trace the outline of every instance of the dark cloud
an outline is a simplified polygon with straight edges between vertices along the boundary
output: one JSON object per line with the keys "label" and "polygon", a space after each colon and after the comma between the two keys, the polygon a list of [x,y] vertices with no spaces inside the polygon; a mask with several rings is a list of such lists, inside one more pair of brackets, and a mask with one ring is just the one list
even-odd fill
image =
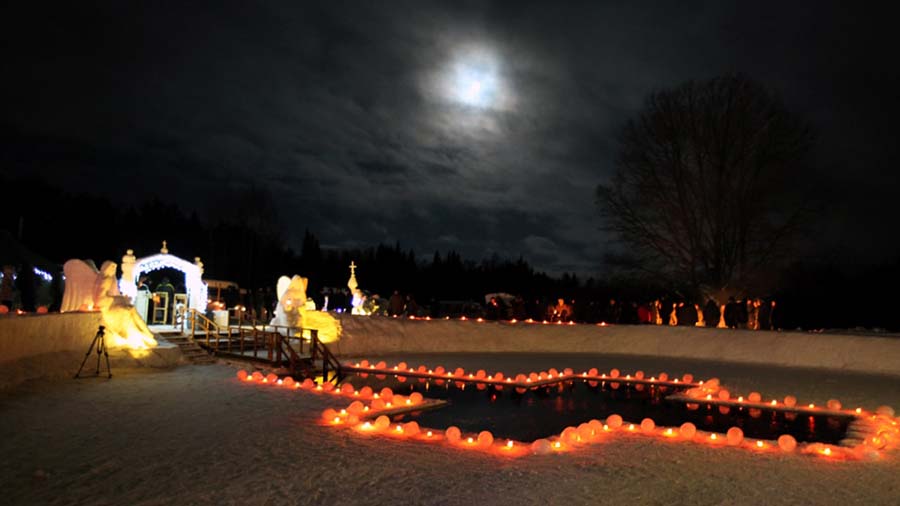
{"label": "dark cloud", "polygon": [[[817,154],[822,194],[836,200],[823,221],[833,227],[830,244],[868,244],[865,223],[889,212],[897,150],[893,122],[899,108],[888,17],[872,8],[850,7],[843,3],[681,2],[652,6],[635,2],[291,2],[254,4],[240,1],[135,3],[111,2],[62,4],[24,2],[3,8],[3,101],[4,161],[8,171],[40,170],[69,187],[104,192],[124,200],[156,194],[178,200],[186,207],[206,208],[218,188],[267,187],[296,243],[308,227],[327,245],[356,246],[396,240],[424,254],[453,247],[469,257],[521,255],[550,272],[597,273],[609,240],[598,228],[592,190],[613,171],[616,131],[639,110],[647,93],[693,78],[701,79],[726,72],[744,72],[779,91],[790,105],[809,117],[823,139]],[[495,63],[500,87],[488,109],[473,108],[450,99],[446,86],[455,61],[479,57]]]}

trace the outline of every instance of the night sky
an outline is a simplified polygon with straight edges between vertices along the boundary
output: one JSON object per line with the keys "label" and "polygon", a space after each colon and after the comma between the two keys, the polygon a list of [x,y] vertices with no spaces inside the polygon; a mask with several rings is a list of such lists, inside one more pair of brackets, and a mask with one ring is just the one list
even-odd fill
{"label": "night sky", "polygon": [[37,171],[67,189],[105,194],[121,204],[156,196],[208,214],[214,197],[256,186],[268,190],[276,201],[289,240],[297,248],[307,227],[328,247],[352,247],[398,242],[424,255],[452,249],[475,261],[490,255],[525,259],[547,272],[598,273],[610,239],[601,230],[593,190],[613,172],[617,130],[639,112],[647,93],[688,81],[739,71],[778,91],[790,108],[804,115],[818,134],[811,175],[796,182],[799,190],[816,195],[823,206],[808,253],[833,255],[859,262],[886,260],[899,252],[896,230],[898,86],[895,18],[877,7],[823,2],[637,2],[259,2],[218,0],[209,2],[20,2],[0,8],[3,171],[15,176]]}

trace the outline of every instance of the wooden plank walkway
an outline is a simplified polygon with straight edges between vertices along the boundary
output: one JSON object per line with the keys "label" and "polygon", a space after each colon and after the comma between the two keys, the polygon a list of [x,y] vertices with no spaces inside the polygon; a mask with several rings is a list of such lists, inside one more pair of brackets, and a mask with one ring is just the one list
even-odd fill
{"label": "wooden plank walkway", "polygon": [[470,383],[479,383],[489,385],[499,385],[520,388],[529,388],[545,386],[563,382],[577,380],[616,383],[638,384],[687,388],[699,387],[700,383],[686,383],[675,380],[669,381],[661,381],[654,379],[641,379],[630,377],[620,377],[612,378],[606,375],[590,376],[585,373],[581,374],[561,375],[551,378],[540,379],[536,381],[517,382],[514,378],[508,378],[498,381],[490,377],[478,378],[473,375],[457,376],[450,373],[443,375],[412,370],[376,369],[371,367],[365,368],[352,365],[344,365],[343,370],[347,372],[354,372],[364,374],[391,375],[449,381],[460,381]]}
{"label": "wooden plank walkway", "polygon": [[716,398],[698,398],[692,397],[682,394],[674,394],[666,397],[667,400],[689,404],[695,404],[732,407],[794,413],[808,415],[853,418],[859,418],[862,416],[853,411],[845,410],[831,410],[826,408],[803,406],[787,406],[782,403],[760,402],[739,401],[736,399],[729,399],[725,400]]}

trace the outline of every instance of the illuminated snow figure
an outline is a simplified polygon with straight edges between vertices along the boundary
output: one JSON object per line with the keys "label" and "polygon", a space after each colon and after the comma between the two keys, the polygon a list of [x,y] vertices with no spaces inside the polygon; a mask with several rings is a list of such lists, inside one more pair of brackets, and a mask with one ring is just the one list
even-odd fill
{"label": "illuminated snow figure", "polygon": [[104,262],[99,272],[94,265],[84,261],[75,259],[67,261],[64,265],[64,271],[66,275],[66,286],[61,311],[86,310],[100,310],[109,340],[113,347],[124,347],[132,349],[145,349],[157,346],[157,342],[141,317],[130,303],[128,298],[120,293],[116,276],[117,264],[111,261]]}
{"label": "illuminated snow figure", "polygon": [[308,279],[295,274],[292,279],[282,275],[277,282],[276,291],[279,301],[270,325],[286,326],[289,327],[303,327],[303,309],[305,309],[307,301],[306,290],[308,283]]}
{"label": "illuminated snow figure", "polygon": [[279,278],[276,288],[279,302],[270,324],[287,327],[296,327],[296,333],[301,329],[317,329],[319,340],[325,343],[333,342],[338,340],[342,330],[339,322],[330,314],[315,310],[315,306],[312,300],[307,299],[306,290],[308,283],[308,279],[295,274],[291,279],[285,276]]}
{"label": "illuminated snow figure", "polygon": [[90,311],[95,309],[95,286],[99,272],[93,262],[76,259],[66,261],[63,267],[66,283],[60,312],[76,311]]}
{"label": "illuminated snow figure", "polygon": [[371,313],[363,307],[366,300],[366,297],[358,287],[358,283],[355,276],[355,270],[357,267],[352,260],[349,267],[351,271],[351,275],[347,285],[351,292],[352,297],[351,302],[351,314],[356,315],[368,315]]}

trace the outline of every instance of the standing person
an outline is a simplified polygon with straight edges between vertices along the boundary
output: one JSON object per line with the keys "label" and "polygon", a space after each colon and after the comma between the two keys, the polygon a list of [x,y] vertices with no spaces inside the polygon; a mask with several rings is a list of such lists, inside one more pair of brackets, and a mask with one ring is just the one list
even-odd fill
{"label": "standing person", "polygon": [[748,316],[748,306],[747,301],[743,300],[738,300],[737,303],[738,317],[737,324],[737,328],[747,328]]}
{"label": "standing person", "polygon": [[611,298],[608,305],[606,309],[606,313],[604,317],[605,321],[610,324],[616,324],[620,322],[621,314],[621,309],[619,305],[615,299]]}
{"label": "standing person", "polygon": [[512,308],[512,317],[517,320],[525,320],[527,317],[527,313],[525,305],[525,301],[521,295],[517,295],[513,301]]}
{"label": "standing person", "polygon": [[748,319],[747,324],[747,328],[750,330],[759,330],[759,323],[758,319],[759,313],[759,299],[748,299],[747,304]]}
{"label": "standing person", "polygon": [[638,323],[641,324],[650,324],[652,321],[651,311],[650,307],[646,304],[642,304],[637,307]]}
{"label": "standing person", "polygon": [[677,316],[678,306],[677,302],[672,304],[672,309],[669,315],[668,324],[671,326],[678,326],[678,318]]}
{"label": "standing person", "polygon": [[33,266],[26,262],[22,267],[15,281],[16,286],[19,292],[20,304],[22,309],[27,312],[34,312],[36,308],[36,279]]}
{"label": "standing person", "polygon": [[703,312],[704,320],[707,327],[715,328],[718,324],[720,317],[720,310],[718,305],[713,299],[708,299],[708,300],[704,307]]}
{"label": "standing person", "polygon": [[395,316],[399,315],[403,312],[404,308],[404,298],[400,295],[398,290],[395,290],[391,296],[389,300],[388,306],[389,312],[391,316]]}
{"label": "standing person", "polygon": [[677,325],[682,326],[694,326],[697,320],[696,310],[692,304],[681,301],[678,303],[676,315],[677,321]]}
{"label": "standing person", "polygon": [[764,330],[771,330],[771,307],[767,301],[759,299],[759,308],[758,317],[759,329]]}
{"label": "standing person", "polygon": [[408,316],[418,316],[418,305],[413,296],[411,294],[406,296],[405,311]]}
{"label": "standing person", "polygon": [[568,322],[571,316],[571,307],[566,304],[564,298],[559,298],[556,305],[551,307],[551,321]]}
{"label": "standing person", "polygon": [[777,305],[775,300],[770,301],[769,320],[770,329],[780,331],[782,326],[781,319],[780,310],[776,310]]}
{"label": "standing person", "polygon": [[655,299],[651,304],[651,324],[656,325],[663,325],[663,320],[662,310],[663,306],[660,299]]}
{"label": "standing person", "polygon": [[4,305],[10,312],[14,309],[13,305],[14,301],[14,275],[15,271],[13,266],[9,265],[4,265],[2,271],[2,279],[0,279],[0,305]]}
{"label": "standing person", "polygon": [[725,306],[724,313],[724,317],[725,323],[727,327],[732,329],[737,328],[739,317],[739,311],[738,304],[734,298],[735,297],[729,297],[727,304]]}

